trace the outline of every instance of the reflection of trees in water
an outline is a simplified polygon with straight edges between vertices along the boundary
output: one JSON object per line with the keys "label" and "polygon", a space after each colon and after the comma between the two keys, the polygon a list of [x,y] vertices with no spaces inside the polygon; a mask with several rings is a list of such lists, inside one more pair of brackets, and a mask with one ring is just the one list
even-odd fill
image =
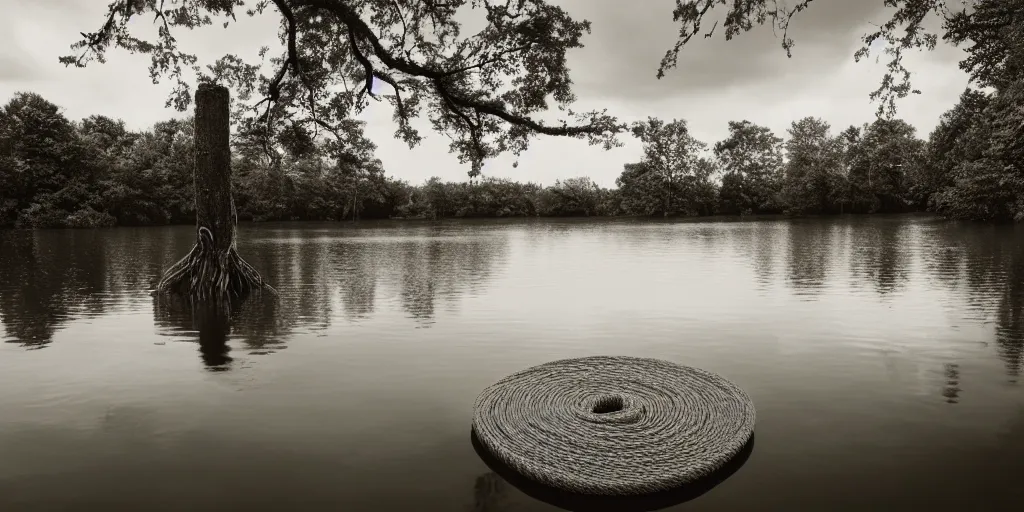
{"label": "reflection of trees in water", "polygon": [[346,319],[353,321],[367,318],[374,312],[377,292],[378,279],[385,262],[393,259],[393,255],[389,255],[382,244],[360,243],[358,244],[338,244],[332,247],[331,258],[337,262],[336,271],[338,292],[340,293],[342,306]]}
{"label": "reflection of trees in water", "polygon": [[325,329],[329,326],[332,313],[332,292],[335,285],[331,280],[329,247],[301,229],[285,229],[253,230],[243,235],[257,243],[245,249],[246,259],[280,292],[280,303],[276,305],[274,319],[278,332],[289,332],[301,329]]}
{"label": "reflection of trees in water", "polygon": [[954,230],[954,225],[942,223],[928,226],[924,242],[921,249],[921,256],[924,269],[929,279],[933,280],[953,290],[958,289],[964,279],[965,269],[965,251],[969,250],[966,240],[950,233]]}
{"label": "reflection of trees in water", "polygon": [[230,310],[212,302],[195,303],[174,295],[160,293],[153,296],[154,323],[164,330],[164,334],[182,337],[198,343],[201,358],[208,369],[218,371],[230,369],[233,359],[230,355],[229,340],[236,339],[252,354],[265,354],[284,347],[285,329],[277,317],[278,303],[277,298],[270,296],[253,296],[243,301],[230,304]]}
{"label": "reflection of trees in water", "polygon": [[248,346],[256,348],[275,343],[279,330],[273,304],[254,302],[237,311],[232,322],[212,312],[148,298],[148,290],[165,266],[174,261],[191,239],[191,230],[187,228],[152,229],[120,228],[91,230],[6,231],[0,234],[4,250],[0,252],[0,315],[9,341],[32,347],[40,347],[51,342],[54,334],[64,323],[80,318],[105,314],[125,306],[136,306],[144,301],[153,300],[157,324],[176,332],[186,331],[196,334],[208,363],[214,367],[225,362],[229,323],[233,323],[234,335],[245,339]]}
{"label": "reflection of trees in water", "polygon": [[[299,330],[329,328],[338,298],[343,317],[353,321],[367,318],[374,313],[380,279],[389,279],[397,288],[402,307],[414,317],[427,320],[433,317],[435,302],[440,299],[451,304],[456,296],[469,292],[489,277],[496,255],[502,252],[507,241],[486,227],[457,225],[450,227],[356,229],[334,226],[328,229],[249,227],[240,239],[248,259],[281,293],[280,303],[259,302],[247,305],[227,319],[155,301],[148,294],[164,268],[174,262],[193,242],[193,229],[187,226],[163,228],[126,228],[91,230],[2,231],[0,235],[0,315],[5,341],[35,348],[47,345],[64,323],[80,318],[153,304],[158,325],[171,336],[187,332],[205,347],[225,346],[228,339],[244,339],[247,347],[256,350],[280,347],[285,337]],[[216,360],[218,351],[213,349],[208,356]],[[396,235],[406,239],[394,241]]]}
{"label": "reflection of trees in water", "polygon": [[249,259],[282,294],[278,318],[281,323],[294,327],[329,326],[335,297],[340,298],[342,313],[350,321],[365,319],[375,312],[380,282],[386,280],[397,286],[402,308],[414,318],[427,322],[434,317],[436,300],[452,301],[456,297],[473,290],[489,277],[496,256],[504,250],[507,241],[504,237],[489,235],[487,227],[454,225],[450,227],[434,226],[382,229],[335,229],[305,232],[296,229],[267,231],[254,249],[248,249]]}
{"label": "reflection of trees in water", "polygon": [[938,223],[929,230],[922,256],[925,262],[925,268],[931,278],[966,298],[968,308],[982,320],[998,306],[999,291],[1006,283],[1006,273],[1016,239],[1020,236],[1019,231],[1007,226],[995,226],[961,223]]}
{"label": "reflection of trees in water", "polygon": [[281,292],[278,301],[267,297],[255,297],[233,307],[229,316],[220,310],[194,306],[186,302],[161,295],[154,297],[155,320],[166,335],[183,336],[199,343],[202,359],[211,370],[231,368],[230,346],[243,347],[251,354],[266,354],[282,348],[294,332],[310,328],[326,329],[333,318],[334,296],[340,296],[344,316],[351,321],[366,318],[374,312],[378,284],[382,274],[398,276],[399,293],[404,309],[420,319],[432,319],[435,298],[455,296],[483,279],[493,259],[493,241],[485,237],[445,238],[427,238],[396,242],[381,242],[359,236],[370,234],[364,231],[328,230],[330,234],[344,234],[349,236],[318,237],[319,231],[268,229],[263,232],[255,230],[252,248],[245,250],[249,261]]}
{"label": "reflection of trees in water", "polygon": [[1016,227],[1004,226],[1000,227],[980,226],[974,235],[969,235],[962,251],[965,273],[964,279],[970,307],[977,317],[992,320],[995,325],[996,350],[1005,364],[1008,375],[1015,381],[1021,375],[1024,340],[1024,250],[1021,239],[1024,231]]}
{"label": "reflection of trees in water", "polygon": [[973,305],[982,308],[996,305],[999,295],[992,292],[1001,288],[1006,284],[1007,272],[1012,261],[1015,241],[1005,230],[993,230],[991,225],[984,227],[976,227],[977,231],[965,234],[966,229],[956,230],[964,237],[959,241],[968,249],[963,253],[966,260],[965,281],[969,291],[973,292]]}
{"label": "reflection of trees in water", "polygon": [[9,341],[35,347],[50,343],[54,334],[64,323],[80,318],[100,315],[148,302],[147,291],[159,277],[162,268],[176,260],[176,242],[189,242],[190,231],[176,228],[159,230],[136,228],[111,229],[15,231],[0,231],[0,309],[0,319],[4,324]]}
{"label": "reflection of trees in water", "polygon": [[497,257],[504,251],[506,241],[503,237],[485,236],[467,236],[465,237],[435,238],[400,244],[394,248],[398,253],[393,261],[400,262],[399,277],[400,295],[403,308],[410,316],[427,324],[434,318],[437,299],[451,303],[464,294],[473,293],[490,277]]}
{"label": "reflection of trees in water", "polygon": [[487,227],[454,225],[382,229],[326,229],[326,237],[318,238],[315,233],[304,233],[294,230],[274,230],[265,243],[259,243],[257,249],[247,251],[250,262],[260,269],[269,269],[263,274],[282,294],[278,321],[290,326],[328,326],[334,313],[332,309],[335,297],[340,298],[341,313],[349,322],[368,318],[375,312],[379,286],[383,280],[395,286],[403,309],[414,318],[427,323],[433,318],[438,299],[450,303],[463,294],[472,292],[489,277],[495,258],[505,250],[507,239],[489,233]]}
{"label": "reflection of trees in water", "polygon": [[[984,225],[910,219],[858,218],[854,219],[816,219],[717,226],[706,224],[682,226],[635,221],[535,223],[526,232],[524,243],[552,244],[583,230],[612,244],[679,240],[685,232],[698,247],[719,248],[726,242],[746,254],[762,286],[781,271],[790,287],[798,293],[815,293],[827,286],[849,250],[849,267],[856,280],[870,281],[880,295],[894,293],[907,278],[908,261],[918,259],[927,278],[949,290],[957,303],[964,297],[969,318],[995,325],[995,349],[1014,379],[1024,370],[1024,250],[1020,248],[1024,227]],[[357,321],[373,316],[384,283],[408,315],[429,323],[441,303],[452,304],[487,281],[507,249],[507,225],[457,222],[439,224],[360,228],[332,225],[325,229],[301,225],[245,227],[240,241],[248,258],[281,292],[280,303],[253,303],[229,319],[228,333],[219,318],[179,312],[166,319],[164,304],[155,315],[167,334],[186,332],[203,346],[224,347],[236,340],[252,352],[280,348],[291,333],[307,329],[326,329],[336,317]],[[175,261],[192,244],[193,228],[184,226],[171,228],[127,228],[91,230],[0,231],[0,315],[6,341],[32,347],[46,346],[65,322],[153,302],[147,293],[164,268]],[[221,356],[211,348],[211,362]]]}
{"label": "reflection of trees in water", "polygon": [[777,271],[776,267],[778,263],[777,259],[781,254],[784,248],[783,244],[787,240],[788,230],[788,225],[784,223],[764,221],[755,221],[734,230],[734,242],[736,246],[736,250],[744,255],[753,271],[758,287],[762,289],[767,288],[774,278]]}
{"label": "reflection of trees in water", "polygon": [[1024,360],[1024,247],[1018,242],[1010,254],[1010,259],[1006,273],[1006,279],[1000,299],[996,319],[996,334],[997,350],[1006,365],[1008,373],[1014,381],[1021,375],[1022,367]]}
{"label": "reflection of trees in water", "polygon": [[138,292],[140,299],[145,292],[154,287],[166,268],[178,261],[182,255],[190,249],[193,242],[192,229],[185,227],[159,229],[131,227],[106,230],[103,235],[95,240],[96,244],[104,246],[107,283],[107,289],[110,293],[122,296]]}
{"label": "reflection of trees in water", "polygon": [[[999,226],[906,219],[865,218],[849,221],[844,231],[849,237],[844,240],[837,239],[841,221],[790,221],[787,232],[788,281],[797,293],[813,293],[828,286],[837,253],[836,244],[849,248],[851,274],[856,279],[870,282],[881,296],[895,293],[907,280],[910,261],[919,255],[926,275],[966,302],[968,319],[979,321],[990,321],[995,324],[996,349],[1014,383],[1024,370],[1024,226]],[[943,369],[946,381],[942,394],[951,401],[957,400],[960,392],[959,368],[953,363]],[[909,223],[917,223],[919,239],[911,240],[911,227]],[[757,274],[769,272],[761,268]]]}
{"label": "reflection of trees in water", "polygon": [[877,219],[867,222],[856,222],[847,231],[851,236],[848,246],[852,253],[850,261],[853,276],[872,283],[879,295],[884,296],[897,291],[907,278],[907,268],[911,254],[911,247],[908,243],[908,229],[906,221]]}
{"label": "reflection of trees in water", "polygon": [[[796,292],[813,294],[829,286],[840,252],[836,246],[841,245],[849,249],[851,275],[858,281],[869,281],[881,297],[892,294],[907,282],[909,262],[919,255],[925,275],[949,290],[957,299],[966,302],[968,320],[992,322],[995,326],[995,348],[1014,383],[1024,371],[1024,234],[1023,226],[997,226],[911,219],[864,218],[848,220],[789,221],[785,231],[788,262],[787,281]],[[960,372],[957,363],[943,366],[944,383],[941,394],[950,402],[957,402],[961,391]],[[759,279],[771,272],[754,262]],[[916,223],[918,239],[911,240],[912,227],[909,223]],[[768,244],[765,234],[758,234],[755,243]]]}
{"label": "reflection of trees in water", "polygon": [[995,326],[996,351],[1006,366],[1008,375],[1015,381],[1024,369],[1024,278],[1024,229],[1020,226],[996,226],[960,223],[942,223],[932,227],[924,255],[925,267],[931,276],[950,290],[964,297],[967,303],[968,313],[973,319],[991,321]]}
{"label": "reflection of trees in water", "polygon": [[401,296],[403,307],[415,320],[428,321],[433,318],[435,311],[434,303],[437,293],[437,288],[435,280],[431,279],[432,267],[436,268],[442,243],[437,242],[423,244],[405,244],[399,259],[402,263],[401,282]]}
{"label": "reflection of trees in water", "polygon": [[833,259],[835,227],[832,222],[812,221],[794,221],[789,224],[787,252],[787,277],[790,284],[799,295],[817,295],[825,288],[834,264]]}
{"label": "reflection of trees in water", "polygon": [[945,380],[945,384],[943,388],[942,395],[946,398],[948,403],[958,403],[961,390],[960,385],[960,375],[959,364],[953,363],[945,363],[943,369]]}
{"label": "reflection of trees in water", "polygon": [[105,247],[100,241],[110,230],[94,231],[62,230],[57,231],[0,231],[0,319],[4,324],[8,341],[37,349],[48,344],[61,325],[78,317],[102,314],[109,304],[105,299],[108,282]]}
{"label": "reflection of trees in water", "polygon": [[780,246],[783,232],[778,222],[762,222],[756,224],[753,231],[754,239],[751,245],[753,252],[751,261],[759,286],[765,287],[774,279],[776,260],[776,256],[780,251]]}

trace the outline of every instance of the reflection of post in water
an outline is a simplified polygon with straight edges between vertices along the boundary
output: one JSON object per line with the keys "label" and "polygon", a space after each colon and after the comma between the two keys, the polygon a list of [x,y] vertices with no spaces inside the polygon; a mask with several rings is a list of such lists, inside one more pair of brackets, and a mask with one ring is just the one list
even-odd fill
{"label": "reflection of post in water", "polygon": [[193,324],[198,333],[201,357],[208,368],[225,368],[233,359],[227,354],[231,351],[227,344],[231,329],[231,322],[230,315],[222,308],[218,307],[214,304],[192,304]]}
{"label": "reflection of post in water", "polygon": [[163,334],[174,336],[187,336],[199,343],[201,358],[209,369],[217,371],[229,369],[233,359],[230,355],[229,339],[236,339],[254,355],[272,353],[277,349],[283,348],[283,339],[286,334],[277,317],[278,297],[270,295],[254,295],[241,299],[232,299],[228,302],[214,301],[193,301],[176,294],[154,293],[155,324],[163,330]]}
{"label": "reflection of post in water", "polygon": [[497,512],[504,510],[502,500],[504,496],[503,488],[504,482],[502,478],[493,472],[488,472],[476,478],[474,486],[474,499],[473,512]]}
{"label": "reflection of post in water", "polygon": [[216,370],[226,370],[233,359],[227,354],[231,351],[228,344],[231,329],[231,305],[219,304],[213,301],[191,301],[179,295],[163,293],[155,293],[154,298],[154,311],[156,324],[180,333],[195,333],[200,347],[201,358],[208,369]]}

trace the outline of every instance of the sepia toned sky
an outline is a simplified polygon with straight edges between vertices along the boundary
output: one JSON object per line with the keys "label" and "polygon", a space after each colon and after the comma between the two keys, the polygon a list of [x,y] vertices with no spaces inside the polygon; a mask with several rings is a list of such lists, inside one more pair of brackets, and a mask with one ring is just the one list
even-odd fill
{"label": "sepia toned sky", "polygon": [[[580,110],[603,108],[627,121],[653,117],[686,119],[696,137],[710,144],[727,136],[727,121],[744,119],[768,126],[782,136],[792,121],[805,116],[821,116],[837,130],[873,120],[876,107],[867,95],[878,86],[886,62],[869,59],[856,64],[853,58],[862,34],[889,19],[882,0],[817,0],[795,19],[789,33],[796,42],[792,58],[787,58],[771,28],[762,26],[727,42],[720,31],[711,39],[696,38],[682,51],[677,68],[661,81],[654,77],[661,57],[676,39],[678,29],[671,19],[673,0],[552,0],[576,17],[593,21],[593,33],[585,38],[586,48],[572,51],[569,58]],[[71,120],[97,113],[125,120],[132,130],[183,114],[164,107],[170,83],[153,84],[148,75],[149,57],[113,51],[105,64],[93,63],[86,69],[66,68],[57,60],[82,33],[95,30],[102,24],[107,0],[0,0],[7,17],[0,21],[0,101],[6,103],[16,91],[35,91],[62,107]],[[613,186],[624,164],[640,159],[640,143],[627,137],[626,146],[607,152],[578,140],[547,137],[535,140],[514,169],[511,155],[487,162],[483,174],[549,184],[558,179],[586,175],[604,186]],[[448,139],[425,128],[426,140],[413,150],[395,139],[390,105],[373,103],[361,117],[368,122],[367,134],[378,146],[377,154],[389,174],[417,183],[433,176],[454,180],[465,180],[468,167],[447,153]],[[901,101],[899,114],[927,137],[941,113],[951,107],[969,81],[957,65],[963,54],[959,49],[942,46],[932,52],[915,52],[906,59],[923,94]],[[278,14],[271,7],[261,18],[245,18],[225,30],[218,25],[178,36],[184,49],[196,52],[204,65],[229,52],[255,60],[260,45],[277,49]],[[149,24],[147,18],[132,23]]]}

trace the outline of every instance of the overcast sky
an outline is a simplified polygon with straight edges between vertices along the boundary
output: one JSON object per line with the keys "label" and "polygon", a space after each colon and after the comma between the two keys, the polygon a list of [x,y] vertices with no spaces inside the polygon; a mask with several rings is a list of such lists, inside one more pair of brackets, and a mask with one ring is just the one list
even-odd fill
{"label": "overcast sky", "polygon": [[[881,0],[817,0],[794,20],[790,33],[797,43],[789,60],[770,28],[757,28],[727,43],[719,32],[713,39],[695,39],[682,52],[678,67],[662,80],[654,78],[659,61],[675,39],[678,30],[671,20],[673,0],[552,0],[575,16],[593,21],[593,33],[585,39],[586,47],[569,55],[580,110],[603,108],[627,121],[653,117],[687,119],[694,135],[709,144],[726,137],[728,121],[745,119],[768,126],[782,136],[792,121],[805,116],[823,117],[837,130],[872,120],[876,108],[867,95],[878,86],[885,60],[854,62],[852,55],[859,46],[859,36],[889,19]],[[153,85],[148,75],[148,58],[119,51],[110,53],[106,64],[93,63],[86,69],[66,68],[56,61],[82,33],[95,30],[101,24],[107,0],[0,0],[6,17],[0,21],[0,100],[6,103],[16,91],[35,91],[62,107],[71,120],[97,113],[125,120],[131,129],[147,128],[155,122],[182,114],[163,107],[170,84]],[[612,187],[624,164],[639,159],[641,145],[629,137],[625,147],[606,152],[578,140],[548,137],[536,140],[514,169],[511,156],[489,161],[483,173],[551,185],[556,179],[585,175]],[[392,113],[387,103],[373,104],[361,117],[368,122],[367,131],[389,174],[418,183],[433,175],[452,180],[465,180],[468,168],[447,152],[447,138],[431,132],[421,146],[411,150],[393,137]],[[932,52],[916,52],[907,59],[922,94],[902,101],[899,114],[927,137],[941,113],[951,107],[967,84],[967,76],[956,67],[963,54],[958,48],[942,47]],[[277,12],[270,8],[260,19],[244,19],[225,30],[219,26],[179,35],[184,47],[197,52],[203,65],[228,52],[254,59],[260,45],[277,49]]]}

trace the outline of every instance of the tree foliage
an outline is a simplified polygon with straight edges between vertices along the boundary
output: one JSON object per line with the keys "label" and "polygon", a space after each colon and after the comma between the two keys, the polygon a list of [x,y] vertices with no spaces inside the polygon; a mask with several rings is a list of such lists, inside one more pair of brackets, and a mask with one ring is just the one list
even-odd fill
{"label": "tree foliage", "polygon": [[87,151],[87,143],[75,127],[60,111],[59,107],[34,93],[18,93],[0,112],[0,189],[5,191],[0,201],[0,222],[46,227],[91,223],[112,224],[112,219],[99,213],[101,199],[89,194],[86,185],[95,180],[101,164],[97,155]]}
{"label": "tree foliage", "polygon": [[[358,122],[345,123],[347,145],[333,137],[304,141],[283,130],[268,156],[260,140],[239,132],[233,140],[234,195],[240,221],[356,219],[639,215],[646,216],[789,213],[800,214],[889,212],[930,209],[952,218],[997,221],[1020,220],[1024,211],[1024,181],[1019,162],[1024,159],[1021,87],[1012,85],[998,94],[967,90],[925,141],[917,138],[912,127],[899,119],[880,119],[861,127],[850,127],[835,135],[822,119],[806,118],[794,122],[784,139],[749,121],[730,122],[728,136],[710,145],[693,137],[683,120],[648,119],[633,126],[645,144],[641,161],[625,165],[613,189],[604,188],[582,175],[544,186],[488,176],[455,183],[433,178],[417,186],[389,177]],[[34,93],[18,93],[0,109],[0,225],[30,227],[73,227],[193,223],[196,216],[193,200],[193,124],[190,118],[165,120],[144,131],[129,131],[122,121],[95,114],[75,123],[64,117],[59,107]]]}
{"label": "tree foliage", "polygon": [[844,146],[841,139],[832,135],[829,123],[815,117],[806,117],[792,123],[788,131],[790,137],[785,143],[788,159],[785,170],[785,185],[787,209],[795,214],[814,213],[830,213],[836,211],[843,201],[843,193],[845,189],[844,156]]}
{"label": "tree foliage", "polygon": [[722,172],[721,197],[722,209],[731,213],[777,213],[781,210],[782,202],[781,196],[783,157],[783,140],[775,135],[769,128],[746,121],[729,121],[729,136],[714,145],[714,155],[718,160]]}
{"label": "tree foliage", "polygon": [[[77,53],[60,58],[67,65],[84,66],[94,59],[102,62],[109,48],[119,48],[150,55],[152,79],[168,78],[176,83],[168,104],[185,111],[192,99],[186,71],[194,71],[201,81],[213,81],[234,87],[239,103],[235,120],[243,132],[262,137],[266,145],[281,131],[290,131],[299,141],[322,131],[344,141],[339,124],[361,112],[371,99],[390,103],[399,127],[395,136],[414,146],[423,137],[412,121],[423,115],[434,129],[452,138],[450,149],[472,166],[471,176],[478,175],[483,161],[505,151],[521,154],[534,134],[580,137],[609,148],[619,144],[615,136],[626,127],[602,111],[577,113],[568,108],[575,101],[566,60],[567,51],[582,46],[582,38],[590,29],[590,22],[573,20],[565,11],[542,0],[503,2],[488,0],[258,0],[254,3],[241,0],[120,0],[110,3],[104,24],[72,47]],[[276,70],[271,76],[263,75],[261,64],[249,63],[229,54],[202,69],[196,56],[179,49],[178,33],[222,22],[225,28],[243,12],[249,16],[276,15],[280,18],[282,53],[269,61]],[[482,13],[487,25],[476,34],[464,35],[456,14],[463,6]],[[130,20],[151,16],[158,27],[156,40],[146,40],[134,34]],[[548,125],[534,116],[550,109],[552,104],[565,113],[566,121]],[[374,90],[377,83],[387,84],[393,93],[381,96]],[[270,49],[262,48],[259,55],[265,57]]]}
{"label": "tree foliage", "polygon": [[957,45],[970,44],[964,50],[968,55],[960,64],[960,68],[969,73],[977,85],[1003,90],[1020,80],[1024,71],[1024,0],[973,0],[960,11],[948,13],[945,20],[945,40]]}
{"label": "tree foliage", "polygon": [[918,192],[910,187],[912,183],[920,183],[922,179],[911,180],[911,173],[921,173],[924,166],[925,142],[915,136],[916,129],[901,119],[878,119],[855,132],[857,136],[849,137],[851,130],[844,132],[848,143],[847,178],[849,183],[848,200],[855,211],[873,212],[898,212],[910,209],[913,203],[921,203]]}
{"label": "tree foliage", "polygon": [[[644,121],[633,123],[632,132],[643,144],[643,157],[639,166],[628,167],[620,178],[619,186],[623,188],[624,197],[631,204],[637,204],[635,211],[650,214],[674,215],[681,213],[695,214],[706,210],[706,202],[713,199],[708,197],[708,185],[715,166],[701,155],[708,146],[691,135],[685,120],[673,120],[668,122],[652,117]],[[640,199],[638,195],[660,195],[660,205],[656,206],[648,200]]]}
{"label": "tree foliage", "polygon": [[995,221],[1024,220],[1024,171],[1020,163],[1024,155],[1021,141],[1024,136],[1024,89],[1021,82],[1017,82],[999,93],[984,95],[964,93],[959,104],[948,112],[935,133],[929,156],[935,177],[934,181],[940,184],[933,198],[935,209],[949,217],[976,220]]}

